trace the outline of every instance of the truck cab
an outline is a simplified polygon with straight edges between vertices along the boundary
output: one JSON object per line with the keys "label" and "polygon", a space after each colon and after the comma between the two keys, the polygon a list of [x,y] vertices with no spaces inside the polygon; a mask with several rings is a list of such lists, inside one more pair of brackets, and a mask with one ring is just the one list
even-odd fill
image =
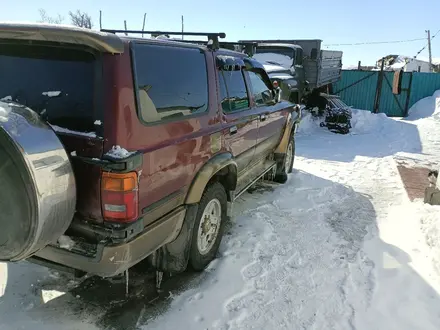
{"label": "truck cab", "polygon": [[340,79],[342,67],[342,51],[322,50],[322,40],[317,39],[305,40],[286,40],[277,39],[273,40],[240,40],[239,43],[257,43],[254,53],[252,56],[259,61],[274,62],[294,72],[299,85],[300,101],[303,96],[307,96],[315,89],[323,90],[322,89],[331,85]]}
{"label": "truck cab", "polygon": [[[299,104],[302,94],[302,92],[306,87],[306,82],[303,61],[303,48],[297,45],[274,43],[269,43],[265,44],[257,44],[253,58],[261,62],[269,64],[269,65],[278,66],[278,70],[273,67],[266,69],[271,75],[279,78],[277,79],[283,81],[282,74],[286,74],[285,69],[293,77],[288,80],[294,79],[295,88],[290,90],[289,100]],[[290,81],[285,84],[292,85]]]}

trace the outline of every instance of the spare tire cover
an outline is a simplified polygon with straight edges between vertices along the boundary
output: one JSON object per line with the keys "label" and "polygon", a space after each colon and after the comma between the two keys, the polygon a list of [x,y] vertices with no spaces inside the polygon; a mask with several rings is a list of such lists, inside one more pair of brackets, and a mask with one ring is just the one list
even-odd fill
{"label": "spare tire cover", "polygon": [[45,123],[33,110],[15,103],[8,103],[0,102],[0,260],[15,261],[24,259],[43,248],[50,243],[56,241],[67,229],[73,218],[76,202],[76,187],[73,171],[67,154],[62,144],[50,126]]}

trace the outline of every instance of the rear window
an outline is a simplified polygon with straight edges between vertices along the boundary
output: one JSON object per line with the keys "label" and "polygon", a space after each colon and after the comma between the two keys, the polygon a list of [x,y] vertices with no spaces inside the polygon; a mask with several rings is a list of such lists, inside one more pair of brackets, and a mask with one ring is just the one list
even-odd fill
{"label": "rear window", "polygon": [[9,44],[0,46],[0,98],[4,101],[14,101],[27,106],[34,110],[53,125],[75,131],[87,132],[95,131],[95,114],[94,103],[95,71],[97,62],[93,54],[77,49],[42,46],[36,46]]}
{"label": "rear window", "polygon": [[144,122],[149,123],[183,119],[188,116],[204,113],[208,110],[208,85],[206,61],[204,53],[200,49],[144,44],[133,44],[134,52],[136,79],[138,107],[139,115]]}

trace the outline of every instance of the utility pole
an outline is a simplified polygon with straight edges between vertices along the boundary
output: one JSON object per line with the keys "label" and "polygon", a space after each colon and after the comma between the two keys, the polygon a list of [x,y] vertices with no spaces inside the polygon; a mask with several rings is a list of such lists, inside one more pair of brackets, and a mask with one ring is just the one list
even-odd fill
{"label": "utility pole", "polygon": [[430,30],[427,30],[428,42],[429,61],[429,67],[431,73],[433,71],[432,60],[431,42],[431,37]]}

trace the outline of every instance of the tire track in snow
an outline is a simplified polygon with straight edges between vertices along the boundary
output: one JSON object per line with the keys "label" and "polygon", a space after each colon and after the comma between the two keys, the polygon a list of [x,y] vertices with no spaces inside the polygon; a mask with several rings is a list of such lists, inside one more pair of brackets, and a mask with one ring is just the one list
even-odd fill
{"label": "tire track in snow", "polygon": [[[253,259],[241,269],[241,273],[245,282],[244,292],[234,296],[224,305],[225,319],[230,328],[269,328],[322,329],[321,324],[325,324],[327,328],[353,323],[353,307],[348,303],[344,293],[344,285],[348,277],[348,254],[356,255],[360,248],[362,240],[366,233],[365,228],[368,224],[358,220],[363,213],[352,208],[363,204],[356,200],[358,195],[346,187],[334,184],[326,180],[324,185],[322,179],[311,180],[307,177],[307,182],[314,181],[318,184],[307,187],[298,182],[287,187],[280,188],[280,196],[267,200],[268,196],[264,196],[267,202],[257,207],[243,211],[260,230],[262,239],[254,245],[252,251]],[[343,212],[335,213],[338,217],[344,216],[347,220],[337,224],[330,214],[335,210],[340,209],[342,205],[349,205]],[[299,172],[292,180],[301,181],[309,174]],[[374,219],[374,210],[370,208],[367,219]],[[353,221],[357,227],[350,230],[344,227],[350,224],[353,228]],[[299,208],[292,208],[292,200],[297,204]],[[289,241],[281,240],[285,237],[290,237]],[[232,241],[242,239],[236,236]],[[282,310],[278,306],[285,306]],[[282,311],[293,311],[286,313]]]}

